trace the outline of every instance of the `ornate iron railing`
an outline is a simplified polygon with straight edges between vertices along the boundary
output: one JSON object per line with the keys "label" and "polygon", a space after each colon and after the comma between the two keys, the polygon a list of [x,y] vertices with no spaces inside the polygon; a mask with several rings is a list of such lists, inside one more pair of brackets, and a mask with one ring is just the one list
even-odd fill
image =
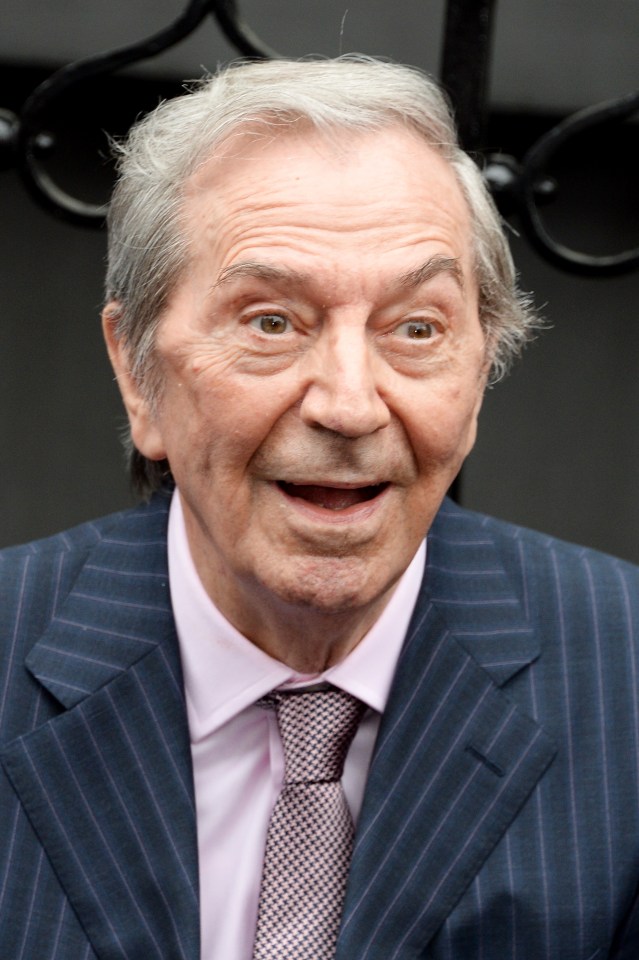
{"label": "ornate iron railing", "polygon": [[[479,158],[489,185],[500,208],[517,212],[525,234],[543,257],[566,271],[593,276],[607,276],[628,272],[639,267],[639,247],[605,255],[594,255],[574,250],[552,238],[545,225],[538,209],[553,189],[546,173],[551,159],[564,144],[587,129],[628,118],[639,111],[639,91],[581,111],[559,123],[537,141],[519,164],[513,157],[496,154],[483,155],[491,40],[496,0],[448,0],[444,34],[441,81],[448,92],[456,113],[462,144]],[[191,0],[175,22],[146,40],[114,51],[67,65],[40,84],[27,99],[19,117],[7,110],[0,110],[0,167],[16,165],[31,196],[51,213],[82,226],[98,226],[103,223],[106,207],[84,202],[59,187],[42,163],[55,147],[55,137],[46,129],[45,112],[69,91],[89,79],[95,79],[159,54],[192,34],[208,14],[215,18],[224,35],[242,55],[257,58],[275,58],[279,55],[259,38],[242,19],[236,0]]]}

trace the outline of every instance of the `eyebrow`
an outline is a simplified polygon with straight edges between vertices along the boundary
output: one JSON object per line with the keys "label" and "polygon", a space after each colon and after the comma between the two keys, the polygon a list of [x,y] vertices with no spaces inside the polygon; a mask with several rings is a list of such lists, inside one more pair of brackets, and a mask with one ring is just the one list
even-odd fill
{"label": "eyebrow", "polygon": [[223,270],[214,285],[216,287],[243,277],[257,278],[281,284],[286,283],[297,286],[301,286],[310,280],[310,275],[287,268],[263,263],[256,261],[243,261],[231,265]]}
{"label": "eyebrow", "polygon": [[398,287],[416,288],[442,273],[451,273],[461,289],[464,287],[463,273],[458,259],[441,255],[435,255],[420,266],[398,277]]}
{"label": "eyebrow", "polygon": [[[311,275],[285,267],[247,260],[233,264],[224,269],[213,286],[214,288],[243,277],[249,277],[292,286],[300,287],[311,281]],[[463,272],[457,258],[440,255],[435,255],[416,268],[398,276],[392,285],[400,288],[414,289],[443,273],[450,273],[462,290],[464,286]]]}

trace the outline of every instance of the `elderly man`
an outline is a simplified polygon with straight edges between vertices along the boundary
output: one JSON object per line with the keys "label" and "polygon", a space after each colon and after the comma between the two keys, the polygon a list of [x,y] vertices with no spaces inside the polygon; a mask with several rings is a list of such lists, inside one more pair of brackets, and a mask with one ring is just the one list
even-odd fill
{"label": "elderly man", "polygon": [[586,960],[639,957],[635,896],[639,877],[638,571],[620,562],[460,510],[444,497],[473,443],[484,388],[524,343],[533,318],[519,294],[501,227],[472,161],[459,150],[447,108],[433,83],[412,69],[355,57],[334,61],[239,64],[156,110],[122,144],[120,177],[111,208],[105,337],[130,421],[133,478],[150,499],[139,508],[1,555],[3,629],[0,938],[2,960],[405,960],[430,957],[434,960]]}

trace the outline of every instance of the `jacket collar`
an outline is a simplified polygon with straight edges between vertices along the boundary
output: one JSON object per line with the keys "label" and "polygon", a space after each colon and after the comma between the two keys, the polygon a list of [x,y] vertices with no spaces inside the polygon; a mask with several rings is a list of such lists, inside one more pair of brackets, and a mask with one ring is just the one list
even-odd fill
{"label": "jacket collar", "polygon": [[[166,532],[169,498],[161,494],[150,502],[115,518],[89,555],[64,603],[56,613],[47,631],[33,648],[26,661],[27,667],[64,707],[71,708],[98,690],[160,645],[175,651],[175,635],[170,601],[166,547]],[[174,667],[179,671],[179,664],[174,656]]]}
{"label": "jacket collar", "polygon": [[504,685],[539,656],[541,640],[532,628],[528,618],[526,591],[523,581],[517,584],[514,579],[521,563],[516,546],[506,569],[495,539],[490,530],[490,519],[461,509],[446,499],[428,535],[429,552],[421,608],[426,600],[435,607],[450,633],[490,676],[498,686]]}

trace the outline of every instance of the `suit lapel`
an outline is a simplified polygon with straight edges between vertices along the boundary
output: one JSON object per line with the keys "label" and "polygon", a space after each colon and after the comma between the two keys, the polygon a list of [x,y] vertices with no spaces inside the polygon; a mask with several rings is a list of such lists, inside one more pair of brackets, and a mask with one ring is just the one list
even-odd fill
{"label": "suit lapel", "polygon": [[549,737],[498,688],[538,656],[538,645],[527,624],[492,543],[475,521],[453,508],[445,508],[429,536],[427,572],[380,729],[359,823],[336,960],[405,960],[420,956],[520,809],[556,752]]}
{"label": "suit lapel", "polygon": [[29,654],[28,668],[68,710],[2,751],[2,762],[61,883],[100,960],[121,960],[125,957],[162,958],[168,956],[193,960],[199,956],[199,917],[197,883],[197,851],[190,751],[177,643],[170,606],[166,560],[166,503],[156,503],[127,515],[91,553],[72,590],[47,633]]}

